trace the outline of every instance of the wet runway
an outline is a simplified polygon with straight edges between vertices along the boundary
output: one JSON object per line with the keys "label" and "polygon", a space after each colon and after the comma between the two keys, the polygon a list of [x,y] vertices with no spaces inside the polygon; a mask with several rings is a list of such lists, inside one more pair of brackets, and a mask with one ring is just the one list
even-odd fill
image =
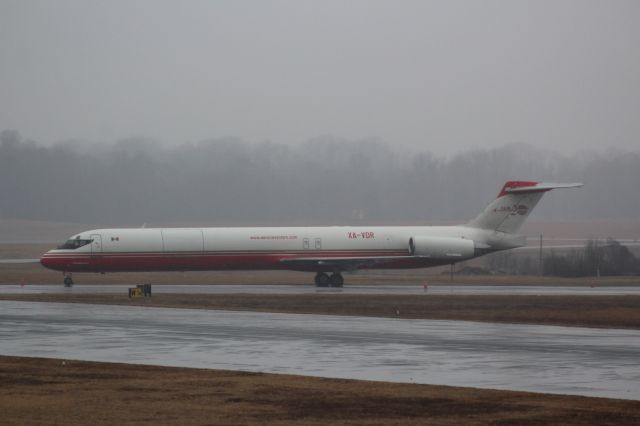
{"label": "wet runway", "polygon": [[[446,285],[430,286],[426,289],[422,286],[417,285],[407,286],[356,286],[348,285],[343,288],[317,288],[310,284],[308,285],[153,285],[152,289],[155,294],[232,294],[236,293],[247,294],[313,294],[317,293],[340,294],[379,294],[402,295],[427,294],[482,295],[599,295],[603,296],[614,295],[640,295],[640,286],[628,287],[592,287],[588,286],[580,287],[566,286],[562,287],[540,286],[514,286]],[[70,288],[59,285],[0,285],[0,294],[112,294],[128,294],[128,288],[133,285],[85,285],[77,284]]]}
{"label": "wet runway", "polygon": [[0,259],[0,264],[22,264],[35,263],[39,263],[39,259]]}
{"label": "wet runway", "polygon": [[458,321],[415,320],[242,312],[50,303],[0,301],[0,355],[44,357],[284,373],[330,377],[438,384],[634,399],[640,399],[640,331],[528,325],[503,325]]}

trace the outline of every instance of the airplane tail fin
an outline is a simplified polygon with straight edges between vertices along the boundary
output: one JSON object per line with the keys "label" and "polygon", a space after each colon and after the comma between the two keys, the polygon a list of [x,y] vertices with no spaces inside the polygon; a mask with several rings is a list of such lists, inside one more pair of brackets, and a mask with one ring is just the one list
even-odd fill
{"label": "airplane tail fin", "polygon": [[467,224],[467,226],[483,229],[499,231],[507,233],[516,233],[530,213],[542,197],[544,193],[553,189],[562,188],[572,188],[582,186],[582,183],[541,183],[530,181],[508,181],[504,185],[497,198],[489,204],[481,214]]}

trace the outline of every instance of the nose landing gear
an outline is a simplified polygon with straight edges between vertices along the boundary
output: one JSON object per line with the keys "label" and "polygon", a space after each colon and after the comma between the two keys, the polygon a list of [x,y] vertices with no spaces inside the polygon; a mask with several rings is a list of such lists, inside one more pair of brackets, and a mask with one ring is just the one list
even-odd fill
{"label": "nose landing gear", "polygon": [[63,282],[65,287],[72,287],[74,283],[72,278],[71,273],[64,273],[64,277]]}
{"label": "nose landing gear", "polygon": [[334,273],[330,276],[323,272],[318,272],[315,277],[315,281],[316,287],[343,287],[344,279],[340,273]]}

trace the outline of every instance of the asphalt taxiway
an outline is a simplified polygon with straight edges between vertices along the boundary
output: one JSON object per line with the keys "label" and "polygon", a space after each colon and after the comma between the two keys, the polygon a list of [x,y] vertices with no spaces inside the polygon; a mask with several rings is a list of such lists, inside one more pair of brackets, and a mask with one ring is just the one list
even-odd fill
{"label": "asphalt taxiway", "polygon": [[266,313],[53,303],[0,301],[0,355],[43,357],[283,373],[330,377],[437,384],[635,399],[640,399],[640,331],[550,326],[495,324],[458,321],[418,320]]}
{"label": "asphalt taxiway", "polygon": [[[601,287],[593,286],[514,286],[502,285],[498,286],[466,285],[441,285],[424,287],[419,285],[405,286],[362,286],[347,285],[342,288],[317,288],[311,284],[306,285],[162,285],[153,285],[153,292],[159,294],[312,294],[319,293],[342,294],[383,294],[396,295],[429,294],[482,295],[584,295],[601,296],[624,295],[640,295],[640,286]],[[95,284],[87,285],[77,284],[72,287],[65,287],[61,285],[0,285],[0,294],[127,294],[129,285],[109,285]]]}

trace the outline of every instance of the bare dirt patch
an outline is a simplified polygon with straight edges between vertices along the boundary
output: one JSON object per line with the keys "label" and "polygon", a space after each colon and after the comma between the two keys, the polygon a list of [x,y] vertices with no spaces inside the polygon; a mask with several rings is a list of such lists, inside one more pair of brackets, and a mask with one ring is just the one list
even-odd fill
{"label": "bare dirt patch", "polygon": [[0,357],[0,410],[4,425],[44,424],[86,425],[119,424],[308,424],[428,424],[449,425],[470,424],[567,424],[582,425],[605,424],[640,424],[640,401],[632,401],[426,385],[404,384],[211,370],[161,367],[48,359],[8,357]]}

